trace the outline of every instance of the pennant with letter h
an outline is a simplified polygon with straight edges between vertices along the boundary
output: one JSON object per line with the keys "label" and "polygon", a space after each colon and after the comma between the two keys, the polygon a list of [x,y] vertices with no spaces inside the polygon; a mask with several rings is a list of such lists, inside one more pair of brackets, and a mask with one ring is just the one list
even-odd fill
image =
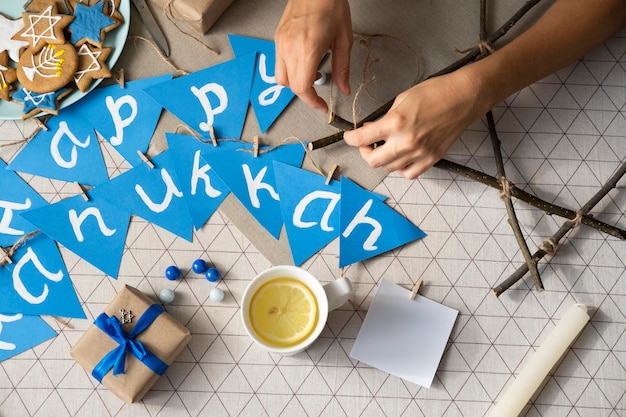
{"label": "pennant with letter h", "polygon": [[379,199],[369,191],[364,189],[345,177],[341,177],[341,199],[340,220],[341,226],[339,268],[370,258],[426,236],[426,234],[397,212]]}

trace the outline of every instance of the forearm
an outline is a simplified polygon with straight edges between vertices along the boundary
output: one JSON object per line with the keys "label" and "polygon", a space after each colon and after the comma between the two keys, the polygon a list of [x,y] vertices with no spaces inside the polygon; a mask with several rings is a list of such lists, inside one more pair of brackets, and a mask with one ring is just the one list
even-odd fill
{"label": "forearm", "polygon": [[626,25],[626,0],[557,0],[555,4],[527,31],[495,53],[462,69],[468,80],[474,84],[482,104],[481,112],[485,112],[496,104],[515,92],[545,77],[582,57],[602,42],[609,38]]}

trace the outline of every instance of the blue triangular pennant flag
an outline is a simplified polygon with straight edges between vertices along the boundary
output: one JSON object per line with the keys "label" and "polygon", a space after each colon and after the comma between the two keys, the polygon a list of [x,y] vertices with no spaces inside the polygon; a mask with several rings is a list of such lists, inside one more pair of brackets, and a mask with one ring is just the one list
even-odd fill
{"label": "blue triangular pennant flag", "polygon": [[150,95],[165,108],[194,130],[204,137],[210,137],[212,129],[217,138],[240,138],[244,123],[248,106],[248,100],[254,72],[255,54],[251,54],[222,63],[145,89],[146,93]]}
{"label": "blue triangular pennant flag", "polygon": [[[122,257],[131,215],[129,211],[100,197],[92,196],[87,193],[90,199],[86,202],[81,194],[40,208],[22,213],[22,217],[37,227],[46,234],[86,261],[112,277],[117,278]],[[103,248],[106,248],[106,256],[103,256]]]}
{"label": "blue triangular pennant flag", "polygon": [[273,161],[278,161],[293,165],[300,166],[304,155],[304,147],[300,144],[294,144],[284,145],[274,148],[268,146],[259,148],[259,156],[254,157],[253,145],[243,142],[237,142],[237,149],[221,149],[221,146],[205,149],[203,156],[237,198],[272,236],[278,240],[282,226],[282,218],[279,197],[274,176],[274,168]]}
{"label": "blue triangular pennant flag", "polygon": [[171,160],[166,151],[151,159],[154,169],[145,164],[140,165],[89,191],[89,195],[95,198],[102,197],[113,203],[125,208],[132,213],[188,241],[192,241],[192,221],[179,184],[177,182],[175,171]]}
{"label": "blue triangular pennant flag", "polygon": [[261,133],[265,133],[295,96],[295,95],[288,87],[277,85],[274,74],[275,62],[275,43],[271,41],[235,35],[230,34],[228,37],[235,55],[241,56],[255,52],[257,52],[256,64],[253,82],[250,95],[250,99],[255,115],[260,127]]}
{"label": "blue triangular pennant flag", "polygon": [[112,85],[108,87],[95,89],[71,107],[75,107],[112,146],[121,156],[133,166],[139,165],[143,162],[136,152],[138,151],[145,153],[151,140],[162,111],[162,106],[144,93],[143,89],[154,84],[159,84],[171,79],[173,75],[169,74],[160,76],[127,82],[123,88],[118,84]]}
{"label": "blue triangular pennant flag", "polygon": [[339,268],[343,267],[375,256],[393,249],[409,242],[425,237],[425,233],[393,209],[378,199],[369,191],[362,188],[347,178],[341,177],[341,188],[340,221],[341,227]]}
{"label": "blue triangular pennant flag", "polygon": [[96,133],[93,128],[83,116],[70,107],[60,111],[58,115],[50,118],[46,125],[48,130],[40,130],[7,167],[15,171],[37,175],[42,177],[94,186],[108,180],[108,175]]}
{"label": "blue triangular pennant flag", "polygon": [[38,316],[34,315],[24,315],[19,313],[10,315],[0,314],[0,362],[11,357],[15,356],[56,336],[56,332],[42,319]]}
{"label": "blue triangular pennant flag", "polygon": [[274,170],[283,218],[293,260],[295,265],[300,265],[319,250],[325,246],[339,235],[340,220],[339,216],[340,208],[341,188],[340,183],[334,180],[327,184],[325,177],[294,166],[274,161]]}
{"label": "blue triangular pennant flag", "polygon": [[42,233],[38,233],[26,241],[20,246],[12,257],[12,263],[0,267],[0,314],[22,313],[30,315],[47,315],[77,318],[86,318],[76,294],[62,258],[54,241]]}
{"label": "blue triangular pennant flag", "polygon": [[[230,192],[228,188],[202,157],[202,150],[208,147],[213,147],[213,143],[203,143],[194,136],[166,133],[166,137],[168,144],[168,154],[172,160],[175,172],[196,230],[200,229],[217,209]],[[226,147],[235,142],[222,141],[219,147]]]}
{"label": "blue triangular pennant flag", "polygon": [[21,218],[19,213],[32,209],[43,206],[49,203],[35,191],[21,178],[14,172],[6,169],[6,164],[0,160],[0,204],[0,246],[11,246],[24,235],[37,230],[32,225]]}

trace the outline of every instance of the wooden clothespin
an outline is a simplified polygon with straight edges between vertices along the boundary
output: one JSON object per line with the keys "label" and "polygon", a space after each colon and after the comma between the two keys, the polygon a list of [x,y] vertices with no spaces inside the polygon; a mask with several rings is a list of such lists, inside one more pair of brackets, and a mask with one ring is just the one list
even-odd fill
{"label": "wooden clothespin", "polygon": [[11,258],[8,253],[3,249],[5,248],[0,247],[0,257],[2,260],[3,264],[12,264],[13,262]]}
{"label": "wooden clothespin", "polygon": [[328,172],[325,183],[328,186],[333,178],[333,176],[338,167],[339,166],[335,163],[332,167],[330,171]]}
{"label": "wooden clothespin", "polygon": [[89,201],[89,198],[85,191],[79,183],[75,181],[74,184],[77,189],[82,196],[85,201]]}
{"label": "wooden clothespin", "polygon": [[137,150],[137,153],[144,163],[146,163],[150,168],[154,168],[154,164],[150,161],[146,155],[139,150]]}
{"label": "wooden clothespin", "polygon": [[334,122],[335,118],[335,113],[334,111],[330,111],[329,113],[328,124],[332,124]]}
{"label": "wooden clothespin", "polygon": [[415,284],[412,290],[410,298],[412,300],[414,300],[416,296],[423,281],[422,278],[419,278]]}
{"label": "wooden clothespin", "polygon": [[209,132],[211,139],[212,142],[215,147],[219,146],[218,145],[215,134],[215,131],[212,125],[210,125],[209,128]]}
{"label": "wooden clothespin", "polygon": [[45,131],[48,131],[48,128],[45,123],[38,118],[36,117],[33,118],[33,119],[36,125],[41,129]]}
{"label": "wooden clothespin", "polygon": [[119,71],[117,80],[119,84],[121,89],[124,89],[125,87],[125,73],[123,68],[122,67]]}
{"label": "wooden clothespin", "polygon": [[254,138],[254,151],[253,155],[255,158],[258,157],[259,151],[259,139],[258,135],[255,135]]}

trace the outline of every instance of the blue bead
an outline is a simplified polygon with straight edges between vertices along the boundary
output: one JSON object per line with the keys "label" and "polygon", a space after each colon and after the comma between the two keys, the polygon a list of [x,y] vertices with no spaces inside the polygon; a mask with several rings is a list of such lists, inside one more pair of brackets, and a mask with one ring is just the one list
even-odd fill
{"label": "blue bead", "polygon": [[221,302],[224,298],[224,291],[219,288],[213,288],[210,292],[209,298],[213,301],[216,302]]}
{"label": "blue bead", "polygon": [[172,280],[173,281],[178,279],[181,275],[179,268],[173,265],[168,267],[167,267],[165,271],[165,276],[168,280]]}
{"label": "blue bead", "polygon": [[175,292],[168,288],[164,288],[159,294],[159,298],[164,304],[168,304],[173,302],[175,298]]}
{"label": "blue bead", "polygon": [[205,261],[201,259],[198,259],[193,262],[192,267],[193,272],[200,274],[201,274],[205,273],[207,269],[207,265]]}
{"label": "blue bead", "polygon": [[209,268],[208,270],[207,268],[205,275],[207,280],[211,282],[215,282],[219,280],[220,279],[220,275],[219,271],[215,268]]}

